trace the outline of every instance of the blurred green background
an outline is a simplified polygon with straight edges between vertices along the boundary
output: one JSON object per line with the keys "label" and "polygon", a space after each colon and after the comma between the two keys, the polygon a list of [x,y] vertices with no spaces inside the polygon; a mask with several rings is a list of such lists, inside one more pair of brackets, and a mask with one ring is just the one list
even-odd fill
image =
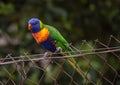
{"label": "blurred green background", "polygon": [[98,39],[96,38],[102,39],[103,42],[107,40],[111,34],[117,37],[118,39],[120,36],[120,9],[120,1],[118,0],[68,0],[0,0],[0,49],[0,55],[3,56],[8,55],[6,54],[11,53],[15,55],[18,55],[24,52],[37,53],[38,53],[41,48],[38,47],[27,28],[27,23],[30,18],[35,17],[39,18],[41,20],[45,23],[53,26],[57,28],[68,41],[73,43],[74,45],[78,44],[80,45],[81,40],[85,40],[84,39],[88,41]]}
{"label": "blurred green background", "polygon": [[[99,39],[103,42],[106,43],[108,40],[110,35],[114,35],[117,39],[120,39],[120,0],[0,0],[0,57],[4,58],[7,54],[11,54],[15,56],[21,55],[25,53],[34,54],[39,53],[43,53],[46,51],[42,49],[38,45],[34,40],[30,32],[27,28],[27,24],[29,19],[33,17],[36,17],[40,19],[43,23],[51,25],[57,28],[66,39],[67,41],[71,43],[72,42],[74,46],[78,48],[81,46],[82,40],[86,40],[91,43],[89,44],[93,46],[93,41],[98,38]],[[92,63],[95,67],[100,69],[101,67],[102,59],[95,58],[93,58],[97,56],[91,56],[89,57],[93,57]],[[114,60],[113,55],[108,54],[112,57],[108,60],[112,61],[108,64],[114,66],[116,65],[115,69],[118,69],[119,72],[120,67],[115,64],[120,62],[118,60]],[[107,70],[102,72],[109,78],[113,78],[114,75],[110,75],[115,72],[114,71],[107,68],[106,67]],[[36,72],[31,72],[34,74],[31,74],[30,78],[34,80],[35,78],[37,81],[38,74],[40,74],[38,70],[32,69]],[[90,72],[92,76],[91,80],[96,81],[97,81],[96,72],[91,68]],[[80,64],[83,69],[86,69],[88,66],[86,62],[87,61],[80,61]],[[61,81],[63,81],[65,76],[61,74]],[[16,72],[15,69],[7,68],[12,70],[10,71]],[[70,80],[66,80],[63,85],[67,85],[66,82]],[[82,48],[87,49],[90,47],[86,46]],[[3,76],[5,76],[4,70],[0,72],[3,72]],[[50,83],[45,85],[54,85]],[[66,69],[71,71],[69,67]],[[25,85],[33,85],[29,83]],[[55,69],[54,65],[52,69]],[[17,76],[13,77],[17,79]],[[108,85],[110,84],[107,84],[103,83],[103,84]],[[108,55],[104,55],[104,56],[108,56]],[[101,63],[97,63],[100,61]],[[77,80],[76,76],[75,79]],[[49,82],[49,80],[46,81]],[[112,45],[115,46],[117,45]],[[48,72],[49,73],[52,71]],[[80,83],[79,79],[78,80]]]}

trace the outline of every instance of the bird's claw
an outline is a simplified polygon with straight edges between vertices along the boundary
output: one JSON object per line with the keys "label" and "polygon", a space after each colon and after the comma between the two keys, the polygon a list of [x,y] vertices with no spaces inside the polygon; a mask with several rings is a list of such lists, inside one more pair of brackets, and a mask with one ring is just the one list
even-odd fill
{"label": "bird's claw", "polygon": [[[45,52],[43,56],[46,61],[49,60],[52,64],[53,63],[52,59],[50,57],[53,55],[48,52]],[[48,58],[49,58],[50,59],[48,59]]]}
{"label": "bird's claw", "polygon": [[48,55],[48,52],[45,52],[43,56],[45,59]]}
{"label": "bird's claw", "polygon": [[56,53],[61,53],[62,52],[62,48],[60,47],[58,47],[56,51]]}

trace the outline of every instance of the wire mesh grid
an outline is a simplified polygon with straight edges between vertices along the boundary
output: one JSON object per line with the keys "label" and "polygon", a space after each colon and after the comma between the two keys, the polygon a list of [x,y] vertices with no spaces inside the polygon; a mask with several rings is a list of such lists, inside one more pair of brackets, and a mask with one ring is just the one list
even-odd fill
{"label": "wire mesh grid", "polygon": [[[28,55],[26,52],[24,55],[16,57],[11,56],[13,55],[8,54],[5,58],[1,58],[0,61],[0,85],[120,85],[120,40],[111,35],[107,42],[107,44],[102,43],[101,41],[97,39],[91,44],[91,43],[84,40],[83,41],[79,49],[73,46],[74,45],[69,45],[75,50],[71,52],[71,56],[70,54],[69,56],[67,52],[61,52],[66,55],[62,56],[60,54],[62,53],[50,53],[47,57],[42,57],[46,54],[40,54]],[[76,63],[81,69],[84,74],[84,78],[74,69],[72,67],[67,61],[67,58],[71,58],[69,57],[75,58],[75,59],[77,63]]]}

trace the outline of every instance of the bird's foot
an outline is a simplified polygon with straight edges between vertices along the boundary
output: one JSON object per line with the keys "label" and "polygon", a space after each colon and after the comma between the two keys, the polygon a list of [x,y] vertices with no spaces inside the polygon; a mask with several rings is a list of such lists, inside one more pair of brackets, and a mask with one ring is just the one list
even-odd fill
{"label": "bird's foot", "polygon": [[43,56],[46,61],[49,60],[49,62],[53,63],[52,58],[51,59],[52,54],[49,52],[45,52]]}
{"label": "bird's foot", "polygon": [[42,62],[42,66],[45,70],[51,62],[52,64],[53,62],[51,56],[53,55],[49,52],[45,52],[43,55],[43,59],[44,58],[41,62]]}
{"label": "bird's foot", "polygon": [[62,52],[62,48],[61,47],[57,47],[57,50],[54,52],[59,53],[61,53]]}
{"label": "bird's foot", "polygon": [[48,52],[45,52],[43,56],[45,58],[49,55]]}

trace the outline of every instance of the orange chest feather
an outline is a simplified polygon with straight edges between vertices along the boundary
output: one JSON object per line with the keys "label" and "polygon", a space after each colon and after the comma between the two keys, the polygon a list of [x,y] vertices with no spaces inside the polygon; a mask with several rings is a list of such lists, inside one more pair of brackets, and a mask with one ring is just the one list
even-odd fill
{"label": "orange chest feather", "polygon": [[42,30],[36,33],[32,33],[32,35],[38,44],[39,43],[46,41],[48,38],[50,33],[49,32],[48,28],[43,28]]}

